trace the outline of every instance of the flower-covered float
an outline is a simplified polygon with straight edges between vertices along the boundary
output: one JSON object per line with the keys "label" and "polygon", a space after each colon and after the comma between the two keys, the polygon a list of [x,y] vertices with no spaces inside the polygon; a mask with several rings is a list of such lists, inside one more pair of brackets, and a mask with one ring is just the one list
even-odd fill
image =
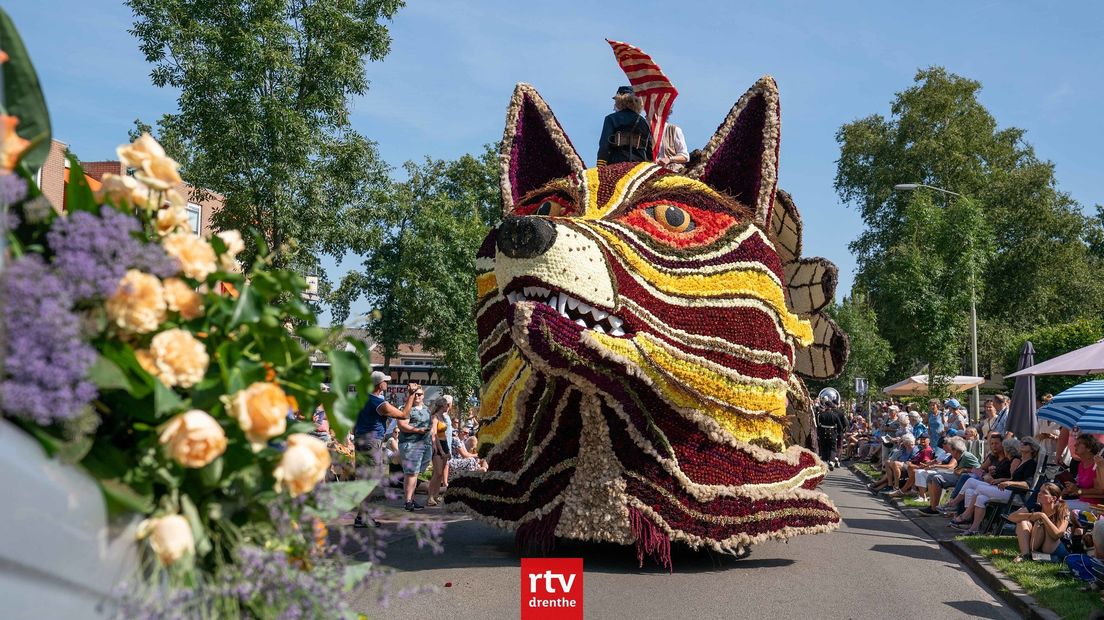
{"label": "flower-covered float", "polygon": [[477,316],[483,382],[480,435],[491,471],[464,475],[451,484],[447,501],[488,522],[515,530],[519,547],[547,551],[557,537],[635,545],[639,560],[648,554],[669,568],[671,542],[743,556],[754,542],[837,528],[840,516],[827,496],[815,489],[828,469],[803,443],[807,432],[787,438],[789,428],[808,428],[809,398],[800,376],[826,378],[839,374],[848,352],[847,338],[821,310],[833,297],[837,269],[823,259],[800,259],[801,222],[790,196],[776,189],[780,112],[775,81],[765,76],[740,98],[705,148],[701,161],[681,176],[651,163],[625,163],[587,169],[545,102],[529,84],[518,84],[509,107],[500,157],[504,221],[488,235],[477,256]]}

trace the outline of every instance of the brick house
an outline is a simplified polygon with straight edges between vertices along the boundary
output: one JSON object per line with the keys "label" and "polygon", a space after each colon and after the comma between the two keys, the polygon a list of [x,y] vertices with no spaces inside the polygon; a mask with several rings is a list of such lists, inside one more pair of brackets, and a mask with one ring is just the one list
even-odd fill
{"label": "brick house", "polygon": [[[65,211],[65,189],[69,179],[69,163],[65,156],[67,149],[67,143],[54,139],[45,162],[36,175],[36,180],[44,195],[59,212]],[[182,194],[188,202],[187,207],[192,232],[206,237],[213,233],[212,216],[223,205],[223,196],[209,191],[206,199],[200,200],[195,187],[186,183],[180,183],[174,189]],[[98,188],[105,173],[125,175],[127,171],[121,162],[114,160],[81,162],[88,183],[94,190]]]}

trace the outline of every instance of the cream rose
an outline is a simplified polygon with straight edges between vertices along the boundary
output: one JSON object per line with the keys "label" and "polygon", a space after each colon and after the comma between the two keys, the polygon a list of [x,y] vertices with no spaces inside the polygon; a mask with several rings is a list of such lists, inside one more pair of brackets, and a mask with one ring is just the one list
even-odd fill
{"label": "cream rose", "polygon": [[174,417],[163,428],[159,438],[160,444],[164,446],[172,459],[186,468],[202,468],[224,453],[227,443],[225,432],[215,419],[206,412],[199,410],[190,410]]}
{"label": "cream rose", "polygon": [[186,555],[193,552],[195,544],[193,532],[187,520],[179,515],[170,515],[163,517],[148,519],[139,524],[137,535],[138,540],[149,538],[150,545],[164,566],[170,566]]}
{"label": "cream rose", "polygon": [[101,202],[108,200],[118,206],[132,206],[140,208],[149,208],[150,204],[149,195],[151,190],[145,185],[131,176],[106,173],[101,180],[101,187],[95,191],[95,198]]}
{"label": "cream rose", "polygon": [[179,163],[167,156],[149,158],[143,161],[141,166],[134,176],[156,190],[165,191],[182,182],[178,172]]}
{"label": "cream rose", "polygon": [[184,232],[189,231],[188,224],[188,215],[185,207],[170,206],[162,207],[157,213],[156,222],[156,228],[159,235],[164,236],[176,232]]}
{"label": "cream rose", "polygon": [[231,272],[235,272],[239,270],[239,266],[236,258],[245,248],[245,243],[239,231],[235,230],[230,230],[217,233],[217,237],[225,243],[227,251],[219,257],[220,266],[224,271]]}
{"label": "cream rose", "polygon": [[182,318],[189,320],[202,316],[204,312],[201,295],[185,282],[177,278],[169,278],[163,281],[163,288],[168,310],[179,312]]}
{"label": "cream rose", "polygon": [[280,387],[272,383],[259,382],[231,395],[221,397],[229,415],[237,420],[255,451],[262,449],[266,441],[285,432],[288,409],[288,405],[285,393]]}
{"label": "cream rose", "polygon": [[146,131],[137,139],[133,143],[117,147],[116,152],[121,162],[129,168],[142,168],[145,161],[156,158],[163,158],[167,156],[161,145]]}
{"label": "cream rose", "polygon": [[162,244],[167,253],[178,260],[185,275],[199,281],[204,281],[208,275],[216,271],[216,256],[214,250],[208,242],[189,232],[176,232],[168,235],[163,239]]}
{"label": "cream rose", "polygon": [[151,341],[150,351],[159,372],[159,379],[168,386],[192,387],[202,379],[208,368],[209,357],[203,344],[186,330],[175,328],[157,334]]}
{"label": "cream rose", "polygon": [[155,276],[132,269],[127,271],[115,293],[106,301],[105,308],[110,320],[119,327],[135,333],[147,333],[155,330],[166,319],[166,305],[162,284]]}
{"label": "cream rose", "polygon": [[331,458],[325,443],[307,434],[297,433],[288,437],[287,448],[273,474],[276,480],[275,487],[278,493],[286,487],[293,497],[309,492],[324,478],[331,463]]}

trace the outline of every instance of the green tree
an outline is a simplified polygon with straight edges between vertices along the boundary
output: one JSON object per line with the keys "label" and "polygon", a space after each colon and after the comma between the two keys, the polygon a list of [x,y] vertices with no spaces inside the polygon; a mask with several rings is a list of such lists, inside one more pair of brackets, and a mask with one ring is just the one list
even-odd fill
{"label": "green tree", "polygon": [[894,356],[889,343],[878,331],[876,312],[864,293],[856,291],[850,296],[845,296],[840,303],[829,306],[828,313],[850,338],[850,354],[847,365],[840,376],[826,384],[836,388],[844,398],[851,399],[855,398],[855,378],[863,377],[868,381],[868,393],[875,396],[890,378],[887,373]]}
{"label": "green tree", "polygon": [[[927,362],[955,371],[966,355],[971,267],[977,277],[980,350],[1003,353],[1008,336],[1044,324],[1069,321],[1104,310],[1104,279],[1086,241],[1092,227],[1076,202],[1057,188],[1053,164],[1039,159],[1019,128],[999,128],[996,120],[977,99],[981,84],[936,67],[917,72],[914,85],[895,95],[889,119],[877,114],[843,125],[836,135],[841,148],[834,187],[843,200],[859,209],[866,227],[850,245],[858,260],[857,284],[868,293],[878,316],[879,330],[897,353],[893,373],[903,375]],[[895,184],[918,182],[957,192],[968,198],[959,199],[921,189],[914,192],[895,192]]]}
{"label": "green tree", "polygon": [[[139,39],[141,51],[153,66],[151,75],[154,85],[179,89],[178,111],[158,120],[159,139],[182,164],[182,173],[192,184],[224,195],[225,207],[214,215],[216,228],[256,229],[269,249],[276,250],[275,265],[316,272],[320,252],[338,256],[348,250],[363,251],[379,241],[371,206],[386,183],[387,170],[373,143],[350,128],[348,98],[367,92],[364,58],[375,61],[389,53],[390,37],[382,20],[390,19],[402,5],[401,0],[266,0],[244,3],[237,0],[126,0],[135,17],[132,33]],[[251,266],[259,248],[251,238],[241,260]]]}
{"label": "green tree", "polygon": [[500,217],[497,148],[488,145],[480,156],[466,155],[455,161],[426,159],[423,164],[406,163],[407,180],[394,183],[384,199],[377,206],[384,233],[380,244],[364,258],[362,270],[349,272],[329,298],[335,322],[345,321],[352,303],[364,296],[376,310],[376,319],[367,326],[389,364],[401,343],[416,342],[440,354],[445,365],[441,380],[454,388],[462,403],[477,392],[480,383],[477,351],[478,345],[473,310],[476,301],[475,255],[486,235]]}

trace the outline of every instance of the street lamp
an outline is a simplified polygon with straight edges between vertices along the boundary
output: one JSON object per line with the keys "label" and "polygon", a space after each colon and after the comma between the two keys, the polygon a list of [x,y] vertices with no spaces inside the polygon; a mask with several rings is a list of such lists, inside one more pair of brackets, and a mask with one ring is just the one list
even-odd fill
{"label": "street lamp", "polygon": [[[973,239],[972,234],[969,239],[971,256],[970,257],[970,318],[972,373],[974,377],[978,376],[977,341],[976,296],[975,273],[973,251]],[[922,188],[932,190],[963,199],[967,199],[962,194],[922,183],[905,183],[895,185],[894,190],[899,191],[912,191]],[[980,419],[980,394],[978,385],[972,388],[972,409],[975,419]]]}

